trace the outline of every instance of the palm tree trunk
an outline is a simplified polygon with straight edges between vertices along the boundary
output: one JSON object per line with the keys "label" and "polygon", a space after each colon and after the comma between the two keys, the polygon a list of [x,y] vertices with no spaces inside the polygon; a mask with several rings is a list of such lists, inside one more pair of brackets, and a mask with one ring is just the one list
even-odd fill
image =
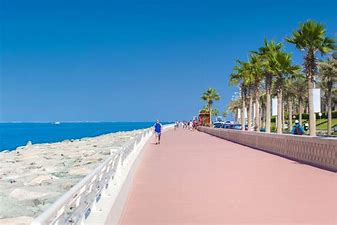
{"label": "palm tree trunk", "polygon": [[252,115],[253,111],[252,113],[253,105],[253,98],[250,94],[249,99],[249,105],[248,120],[248,130],[251,131],[252,121]]}
{"label": "palm tree trunk", "polygon": [[330,87],[328,90],[328,118],[327,131],[328,135],[331,135],[332,119],[332,104],[331,106],[332,100],[332,92]]}
{"label": "palm tree trunk", "polygon": [[209,124],[211,128],[212,126],[212,104],[208,104],[209,110]]}
{"label": "palm tree trunk", "polygon": [[262,122],[262,126],[265,130],[266,124],[266,112],[265,107],[261,107],[262,115],[261,119],[262,118],[261,124]]}
{"label": "palm tree trunk", "polygon": [[242,95],[242,102],[241,117],[241,122],[242,128],[240,129],[245,130],[245,98],[243,93]]}
{"label": "palm tree trunk", "polygon": [[266,79],[266,133],[270,133],[271,129],[271,77],[267,78]]}
{"label": "palm tree trunk", "polygon": [[316,65],[314,51],[313,49],[308,49],[306,56],[305,55],[304,69],[306,73],[307,78],[308,94],[308,103],[309,123],[309,135],[312,136],[316,136],[316,116],[314,112],[313,92],[314,82],[314,78]]}
{"label": "palm tree trunk", "polygon": [[261,104],[259,108],[260,115],[259,122],[261,130],[264,126],[263,116],[264,114],[262,107],[261,109]]}
{"label": "palm tree trunk", "polygon": [[282,98],[282,121],[281,119],[282,127],[282,132],[284,130],[285,116],[285,104]]}
{"label": "palm tree trunk", "polygon": [[271,94],[270,92],[266,94],[266,133],[270,133],[271,131]]}
{"label": "palm tree trunk", "polygon": [[312,136],[316,136],[316,116],[314,112],[313,91],[313,81],[310,79],[308,79],[308,91],[309,91],[308,95],[309,105],[308,103],[309,115],[309,135]]}
{"label": "palm tree trunk", "polygon": [[260,109],[259,104],[259,90],[260,89],[256,88],[255,99],[255,130],[259,132],[260,130],[260,118],[259,107]]}
{"label": "palm tree trunk", "polygon": [[309,106],[307,102],[305,109],[305,113],[308,114],[309,114]]}
{"label": "palm tree trunk", "polygon": [[282,134],[282,110],[283,106],[282,97],[282,90],[280,87],[277,93],[277,99],[278,103],[277,108],[277,132],[278,134]]}
{"label": "palm tree trunk", "polygon": [[292,98],[289,98],[288,105],[288,109],[289,113],[288,111],[289,116],[288,119],[289,117],[288,131],[291,132],[292,128],[292,119],[293,103]]}
{"label": "palm tree trunk", "polygon": [[302,115],[303,109],[302,102],[303,101],[299,100],[299,122],[302,126]]}

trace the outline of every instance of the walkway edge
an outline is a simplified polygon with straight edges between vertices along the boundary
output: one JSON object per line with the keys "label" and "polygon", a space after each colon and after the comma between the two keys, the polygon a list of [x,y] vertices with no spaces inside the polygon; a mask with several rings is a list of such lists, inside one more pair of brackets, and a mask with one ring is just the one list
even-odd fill
{"label": "walkway edge", "polygon": [[109,211],[108,216],[104,222],[104,224],[109,225],[118,225],[123,211],[124,209],[125,203],[127,199],[135,172],[143,156],[145,146],[146,146],[153,135],[152,135],[142,149],[137,157],[130,170],[124,182],[121,187],[119,192],[110,210]]}
{"label": "walkway edge", "polygon": [[[131,190],[133,178],[142,159],[143,158],[146,147],[149,143],[153,137],[153,134],[147,141],[140,151],[139,154],[131,167],[131,168],[125,180],[122,185],[120,190],[109,212],[109,214],[105,222],[103,223],[106,225],[118,225],[119,223],[126,204],[125,204],[128,198],[130,190]],[[173,126],[165,126],[163,130],[163,133],[173,128]]]}

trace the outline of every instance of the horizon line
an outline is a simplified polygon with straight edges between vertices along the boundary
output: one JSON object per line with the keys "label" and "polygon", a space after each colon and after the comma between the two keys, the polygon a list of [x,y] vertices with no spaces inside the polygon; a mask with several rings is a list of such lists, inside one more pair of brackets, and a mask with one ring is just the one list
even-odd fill
{"label": "horizon line", "polygon": [[[151,121],[0,121],[0,123],[55,123],[57,122],[62,123],[146,123],[155,122],[155,120]],[[164,122],[173,122],[171,121],[161,121]]]}

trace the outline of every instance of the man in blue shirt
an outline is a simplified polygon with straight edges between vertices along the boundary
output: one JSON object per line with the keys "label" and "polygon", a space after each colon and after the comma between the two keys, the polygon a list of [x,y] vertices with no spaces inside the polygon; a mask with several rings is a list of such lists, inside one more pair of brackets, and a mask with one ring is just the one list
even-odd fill
{"label": "man in blue shirt", "polygon": [[295,120],[295,126],[293,127],[292,134],[295,135],[303,135],[305,132],[302,126],[300,125],[298,120]]}
{"label": "man in blue shirt", "polygon": [[156,138],[155,142],[156,144],[160,144],[161,134],[162,128],[162,124],[161,124],[159,119],[158,118],[155,124],[154,123],[155,138]]}

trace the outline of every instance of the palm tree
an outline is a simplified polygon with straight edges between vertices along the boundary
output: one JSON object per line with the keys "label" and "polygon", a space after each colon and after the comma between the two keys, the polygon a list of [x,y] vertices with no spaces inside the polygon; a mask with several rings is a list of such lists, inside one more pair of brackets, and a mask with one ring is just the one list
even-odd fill
{"label": "palm tree", "polygon": [[327,130],[329,136],[331,134],[332,118],[331,112],[332,106],[332,90],[334,85],[337,81],[337,59],[331,58],[330,57],[327,61],[323,61],[318,63],[319,73],[319,77],[321,82],[324,86],[326,88],[325,92],[326,92],[328,111],[328,123]]}
{"label": "palm tree", "polygon": [[[248,130],[252,130],[252,124],[253,100],[254,96],[256,98],[258,91],[258,87],[259,81],[256,75],[257,67],[255,63],[251,58],[249,62],[245,62],[237,60],[238,65],[233,69],[237,71],[236,75],[242,80],[243,87],[241,85],[241,89],[245,91],[249,99],[248,114]],[[242,108],[242,111],[245,112],[245,108]],[[241,96],[245,97],[245,94]]]}
{"label": "palm tree", "polygon": [[217,109],[212,109],[212,116],[216,116],[216,118],[219,114],[220,116],[220,111]]}
{"label": "palm tree", "polygon": [[234,116],[235,122],[237,122],[237,118],[238,114],[237,115],[238,109],[240,109],[242,106],[242,100],[240,98],[236,98],[231,100],[228,106],[228,111],[232,113]]}
{"label": "palm tree", "polygon": [[207,102],[210,115],[210,126],[212,123],[212,106],[214,102],[215,101],[219,101],[220,99],[220,97],[216,90],[213,88],[208,88],[203,94],[201,97],[201,99]]}
{"label": "palm tree", "polygon": [[274,70],[273,72],[271,67],[272,63],[272,59],[274,54],[282,49],[282,43],[277,43],[273,40],[269,42],[266,38],[264,42],[264,46],[260,48],[259,49],[259,50],[255,53],[260,55],[263,62],[262,65],[263,74],[265,78],[265,84],[266,100],[265,109],[266,125],[265,123],[267,133],[270,133],[271,129],[271,103],[272,85],[274,74]]}
{"label": "palm tree", "polygon": [[264,92],[262,92],[260,96],[260,100],[259,98],[260,103],[261,117],[261,126],[262,128],[266,128],[266,123],[265,125],[266,119],[266,93]]}
{"label": "palm tree", "polygon": [[313,105],[313,96],[314,80],[317,70],[317,66],[315,54],[319,51],[322,55],[333,51],[336,47],[335,40],[326,36],[326,31],[324,25],[311,20],[301,24],[299,29],[293,32],[292,36],[285,39],[290,43],[295,44],[298,49],[307,51],[304,59],[304,63],[303,65],[306,76],[308,88],[309,106],[309,121],[310,135],[315,137],[316,133],[316,122],[314,110]]}
{"label": "palm tree", "polygon": [[298,94],[296,90],[297,87],[295,87],[296,83],[295,82],[297,78],[293,78],[285,81],[284,88],[284,97],[287,103],[288,109],[288,131],[291,131],[293,126],[292,124],[293,114],[293,106],[294,100],[297,96]]}
{"label": "palm tree", "polygon": [[223,111],[222,115],[224,119],[225,121],[228,114],[227,110],[226,110],[224,111]]}
{"label": "palm tree", "polygon": [[278,104],[277,111],[277,133],[282,133],[282,127],[283,129],[282,121],[283,97],[283,93],[284,81],[291,76],[298,73],[299,67],[297,66],[292,65],[291,56],[290,54],[283,52],[277,52],[273,55],[272,60],[272,64],[271,66],[276,75],[275,89],[277,94],[277,100]]}
{"label": "palm tree", "polygon": [[260,87],[261,81],[263,78],[263,71],[262,73],[263,67],[262,60],[260,55],[253,53],[252,53],[250,57],[249,63],[250,69],[250,73],[254,89],[255,105],[255,128],[253,128],[257,131],[260,131]]}
{"label": "palm tree", "polygon": [[[204,112],[209,113],[210,112],[209,107],[210,106],[206,105],[200,110],[200,112]],[[212,109],[212,116],[218,116],[220,113],[221,112],[217,109]]]}
{"label": "palm tree", "polygon": [[248,131],[251,131],[253,127],[253,89],[250,85],[248,91],[249,101],[247,113],[248,113],[247,119],[248,125]]}
{"label": "palm tree", "polygon": [[[250,86],[249,82],[247,78],[249,74],[249,71],[244,67],[244,63],[238,60],[237,61],[237,65],[233,68],[234,72],[230,75],[230,84],[233,85],[240,83],[241,101],[241,110],[242,114],[241,118],[242,130],[245,130],[245,114],[244,116],[246,109],[246,99],[248,95],[250,95],[249,97],[251,101],[250,100],[249,109],[250,107],[248,118],[248,126],[250,126],[251,120],[251,114],[252,98],[250,94]],[[230,112],[233,109],[230,109],[231,105],[228,107]]]}
{"label": "palm tree", "polygon": [[302,76],[297,76],[296,79],[292,79],[292,85],[289,87],[293,90],[291,90],[296,97],[296,98],[298,105],[299,120],[300,124],[302,124],[302,120],[303,104],[306,102],[307,98],[307,87],[306,82],[304,78],[304,75],[300,75]]}

